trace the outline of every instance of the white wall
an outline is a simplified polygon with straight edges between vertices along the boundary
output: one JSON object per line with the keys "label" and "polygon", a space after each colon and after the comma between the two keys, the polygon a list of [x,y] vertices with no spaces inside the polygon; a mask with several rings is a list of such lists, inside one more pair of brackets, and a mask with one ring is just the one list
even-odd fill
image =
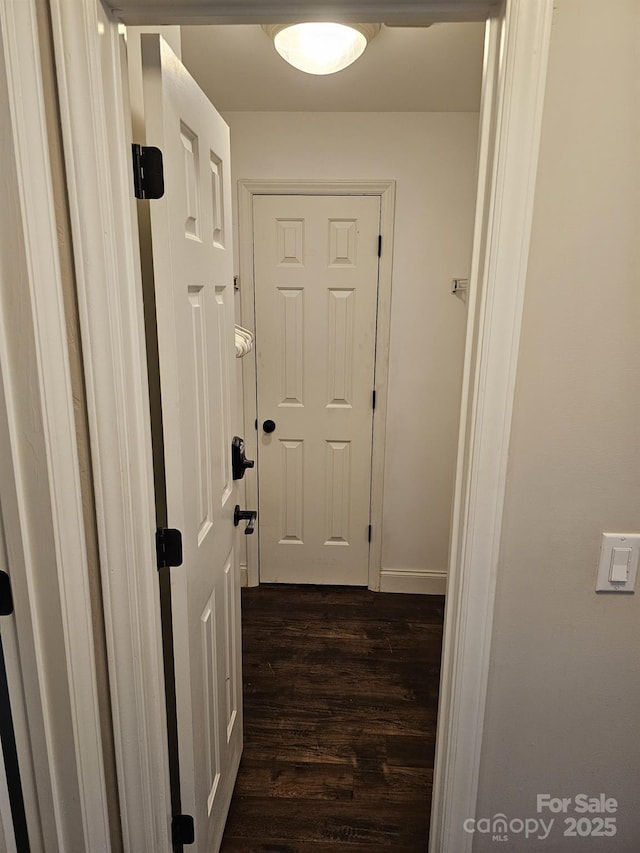
{"label": "white wall", "polygon": [[536,793],[571,797],[579,793],[605,794],[619,801],[616,838],[564,838],[561,819],[548,840],[494,844],[489,837],[476,838],[475,850],[609,851],[636,853],[640,837],[640,656],[638,652],[640,589],[633,596],[594,594],[601,531],[640,531],[640,109],[640,4],[635,0],[557,0],[554,18],[514,414],[482,760],[478,817],[504,812],[511,817],[536,817]]}
{"label": "white wall", "polygon": [[383,568],[446,573],[459,413],[466,313],[466,303],[450,293],[450,279],[469,274],[474,205],[478,115],[474,113],[318,113],[228,112],[223,115],[231,127],[233,179],[283,178],[312,179],[393,179],[397,182],[390,364],[390,379],[383,529]]}

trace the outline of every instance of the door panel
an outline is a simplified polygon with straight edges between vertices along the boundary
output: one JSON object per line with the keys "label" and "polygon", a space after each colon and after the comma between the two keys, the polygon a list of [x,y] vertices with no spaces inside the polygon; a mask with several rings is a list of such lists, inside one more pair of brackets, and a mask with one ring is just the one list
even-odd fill
{"label": "door panel", "polygon": [[[254,197],[254,241],[259,448],[260,580],[264,582],[367,584],[374,373],[378,275],[378,238],[380,223],[380,198],[376,196],[265,196]],[[276,423],[274,432],[263,431],[262,424],[268,418]]]}
{"label": "door panel", "polygon": [[229,135],[227,126],[169,48],[158,36],[142,36],[146,142],[163,150],[166,196],[150,203],[159,355],[168,526],[183,531],[183,566],[171,570],[171,596],[182,813],[194,815],[197,851],[216,851],[219,847],[241,753],[241,678],[239,590],[233,526],[234,492],[231,468],[231,418],[234,388],[234,337],[233,272],[230,233]]}

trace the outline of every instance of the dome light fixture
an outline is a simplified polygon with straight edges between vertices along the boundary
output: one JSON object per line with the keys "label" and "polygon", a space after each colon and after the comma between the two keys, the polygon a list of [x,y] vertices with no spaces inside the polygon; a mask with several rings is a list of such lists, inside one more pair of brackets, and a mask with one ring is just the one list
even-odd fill
{"label": "dome light fixture", "polygon": [[304,23],[277,25],[266,25],[262,27],[273,40],[275,48],[282,58],[296,68],[306,73],[318,75],[326,75],[335,73],[349,66],[361,56],[369,42],[380,30],[381,24],[345,24],[329,22],[308,22]]}

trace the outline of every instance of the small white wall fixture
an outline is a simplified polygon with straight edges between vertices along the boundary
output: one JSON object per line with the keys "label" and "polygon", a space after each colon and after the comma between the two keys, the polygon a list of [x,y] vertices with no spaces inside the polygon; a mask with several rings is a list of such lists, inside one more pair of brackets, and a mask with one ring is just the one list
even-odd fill
{"label": "small white wall fixture", "polygon": [[[153,499],[144,340],[131,187],[130,154],[122,96],[117,22],[108,19],[97,0],[51,1],[89,407],[113,709],[125,850],[137,852],[169,850],[168,772],[164,755],[164,709],[153,547]],[[431,853],[468,853],[473,837],[463,830],[463,821],[475,812],[505,475],[548,48],[552,0],[507,0],[499,5],[459,0],[402,4],[404,14],[439,20],[489,19],[481,117],[480,165],[463,400],[449,581],[430,845]],[[116,13],[129,23],[267,23],[284,19],[287,10],[278,4],[246,4],[236,11],[215,3],[199,6],[136,4],[123,0]],[[356,18],[401,22],[397,7],[390,2],[351,4]],[[24,175],[30,192],[42,191],[35,173]],[[92,744],[79,741],[79,759],[90,760]],[[20,56],[15,51],[7,58],[15,75],[20,71]],[[73,655],[69,663],[75,679],[85,671]],[[30,115],[42,117],[42,104],[34,103]],[[37,222],[37,210],[26,210],[26,218]],[[52,470],[56,483],[64,481],[62,471]],[[46,257],[33,245],[34,257],[42,262]]]}
{"label": "small white wall fixture", "polygon": [[[244,324],[255,333],[255,286],[253,256],[253,198],[258,195],[366,195],[379,197],[381,206],[380,228],[383,250],[379,260],[378,313],[376,336],[376,370],[375,377],[376,405],[373,421],[371,492],[371,515],[372,531],[369,555],[369,589],[380,590],[381,576],[383,483],[388,381],[388,358],[390,331],[395,197],[395,182],[390,180],[370,181],[278,180],[263,179],[259,180],[239,180],[238,185],[238,207],[241,310]],[[248,455],[257,458],[258,446],[254,423],[257,415],[255,355],[242,360],[244,395],[244,426]],[[247,542],[247,583],[252,586],[259,584],[259,563],[258,542]],[[258,506],[256,478],[252,477],[246,481],[247,505]]]}

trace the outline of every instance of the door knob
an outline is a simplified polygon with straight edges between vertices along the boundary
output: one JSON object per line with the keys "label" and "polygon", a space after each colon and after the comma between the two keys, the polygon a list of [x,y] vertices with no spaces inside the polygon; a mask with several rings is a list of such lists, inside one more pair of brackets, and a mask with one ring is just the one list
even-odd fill
{"label": "door knob", "polygon": [[268,419],[263,422],[263,431],[268,434],[274,432],[276,428],[276,422],[270,419]]}
{"label": "door knob", "polygon": [[237,527],[242,520],[247,520],[248,523],[244,531],[245,535],[253,534],[255,529],[255,524],[257,517],[257,511],[245,510],[241,510],[240,506],[236,505],[234,509],[234,526]]}

